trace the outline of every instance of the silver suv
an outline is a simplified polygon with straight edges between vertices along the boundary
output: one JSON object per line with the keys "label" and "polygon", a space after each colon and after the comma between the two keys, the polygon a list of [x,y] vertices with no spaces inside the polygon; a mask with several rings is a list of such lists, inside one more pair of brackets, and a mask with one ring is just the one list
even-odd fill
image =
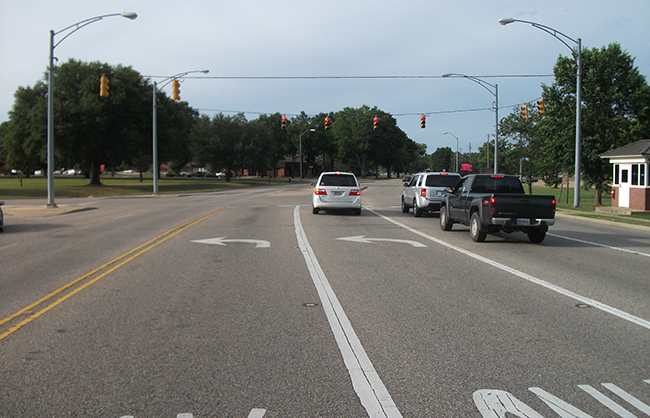
{"label": "silver suv", "polygon": [[441,202],[447,187],[454,187],[462,177],[458,173],[437,172],[422,172],[414,175],[408,184],[404,183],[404,188],[402,192],[401,203],[402,212],[407,214],[412,207],[414,216],[420,217],[423,212],[440,211]]}

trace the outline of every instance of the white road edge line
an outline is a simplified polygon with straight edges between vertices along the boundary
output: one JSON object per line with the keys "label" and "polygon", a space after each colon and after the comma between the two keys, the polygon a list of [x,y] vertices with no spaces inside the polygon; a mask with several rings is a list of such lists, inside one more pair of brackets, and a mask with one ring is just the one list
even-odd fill
{"label": "white road edge line", "polygon": [[548,233],[546,235],[568,240],[587,244],[595,246],[598,246],[614,250],[630,253],[636,255],[640,255],[650,257],[650,254],[638,252],[639,251],[628,250],[623,248],[610,246],[608,245],[587,241],[569,237]]}
{"label": "white road edge line", "polygon": [[299,212],[300,206],[296,206],[294,210],[294,223],[297,240],[327,317],[342,355],[345,364],[348,369],[354,389],[367,412],[369,417],[377,417],[398,418],[402,416],[376,371],[363,347],[319,264],[315,255],[308,241],[304,230],[302,226]]}
{"label": "white road edge line", "polygon": [[371,209],[364,206],[364,209],[385,220],[422,237],[446,247],[454,250],[480,261],[546,288],[573,299],[579,302],[584,303],[625,320],[650,330],[650,321],[640,318],[618,309],[597,301],[580,295],[540,279],[474,253],[441,240],[394,220]]}

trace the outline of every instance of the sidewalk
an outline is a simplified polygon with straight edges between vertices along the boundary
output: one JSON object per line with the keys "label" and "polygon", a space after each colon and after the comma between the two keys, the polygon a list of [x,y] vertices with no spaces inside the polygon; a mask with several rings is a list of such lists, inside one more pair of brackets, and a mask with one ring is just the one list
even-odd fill
{"label": "sidewalk", "polygon": [[8,216],[19,218],[25,218],[48,217],[89,210],[97,209],[98,207],[73,205],[64,205],[66,204],[52,207],[44,205],[23,205],[19,206],[9,205],[3,205],[1,208],[6,218]]}

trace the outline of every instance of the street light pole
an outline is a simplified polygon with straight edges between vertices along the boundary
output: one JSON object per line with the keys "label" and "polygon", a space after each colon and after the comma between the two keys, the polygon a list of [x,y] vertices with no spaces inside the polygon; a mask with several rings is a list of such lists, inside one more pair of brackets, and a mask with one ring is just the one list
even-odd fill
{"label": "street light pole", "polygon": [[449,132],[443,132],[443,135],[448,134],[453,136],[457,141],[456,155],[455,162],[455,172],[457,173],[459,172],[458,168],[459,162],[459,139],[453,133]]}
{"label": "street light pole", "polygon": [[574,207],[580,207],[581,160],[581,125],[582,77],[582,63],[581,38],[574,39],[552,28],[534,22],[510,18],[500,18],[499,23],[504,26],[515,22],[526,23],[551,35],[561,42],[572,51],[573,49],[565,40],[571,41],[577,45],[577,56],[576,97],[576,128],[575,151],[575,178]]}
{"label": "street light pole", "polygon": [[[132,12],[124,12],[122,13],[102,15],[80,21],[57,32],[50,31],[49,65],[48,70],[48,90],[47,131],[47,189],[48,199],[47,206],[56,207],[54,195],[54,124],[53,117],[54,95],[53,87],[54,79],[54,49],[64,40],[69,36],[78,30],[90,24],[101,20],[105,17],[120,16],[133,20],[137,18],[137,14]],[[71,29],[73,29],[55,44],[54,39],[55,36]]]}
{"label": "street light pole", "polygon": [[[157,100],[156,96],[157,90],[157,84],[154,80],[153,85],[153,136],[152,143],[153,141],[153,195],[159,195],[158,186],[158,180],[159,172],[158,157],[157,134]],[[161,89],[175,79],[193,73],[209,73],[209,70],[197,70],[181,73],[167,77],[160,82],[165,84],[161,85]]]}
{"label": "street light pole", "polygon": [[[448,73],[444,73],[441,75],[443,78],[452,77],[462,77],[470,80],[478,84],[484,88],[489,92],[495,97],[495,141],[494,148],[495,146],[494,155],[494,174],[498,173],[498,122],[499,124],[498,111],[499,107],[498,100],[498,84],[491,84],[477,77],[469,75],[462,74]],[[488,86],[494,89],[494,91],[490,90]]]}
{"label": "street light pole", "polygon": [[300,166],[300,183],[302,182],[303,176],[303,167],[302,162],[303,164],[302,151],[302,136],[306,133],[312,131],[310,132],[314,132],[317,130],[313,128],[307,130],[300,134],[299,141],[299,146]]}

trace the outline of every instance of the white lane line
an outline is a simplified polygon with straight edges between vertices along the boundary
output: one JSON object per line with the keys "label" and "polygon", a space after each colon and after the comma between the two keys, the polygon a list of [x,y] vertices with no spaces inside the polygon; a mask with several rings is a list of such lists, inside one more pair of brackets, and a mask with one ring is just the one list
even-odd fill
{"label": "white lane line", "polygon": [[112,218],[115,220],[129,217],[134,216],[135,216],[135,213],[131,213],[131,214],[124,215]]}
{"label": "white lane line", "polygon": [[618,251],[630,253],[636,255],[640,255],[650,257],[650,254],[644,253],[639,252],[618,247],[615,247],[603,244],[592,242],[574,238],[558,235],[550,233],[547,233],[547,235],[572,241],[578,242],[595,246],[598,246]]}
{"label": "white lane line", "polygon": [[8,245],[5,246],[1,247],[0,246],[0,250],[1,250],[5,249],[10,248],[18,245],[16,244],[12,244]]}
{"label": "white lane line", "polygon": [[257,408],[253,408],[255,409],[252,409],[248,416],[248,418],[263,418],[266,412],[266,409]]}
{"label": "white lane line", "polygon": [[573,299],[579,302],[587,304],[593,307],[650,330],[650,321],[640,318],[618,309],[597,301],[580,295],[540,279],[474,253],[441,240],[392,219],[364,206],[365,209],[381,218],[413,233],[441,245],[459,252],[475,259],[541,286]]}
{"label": "white lane line", "polygon": [[639,410],[650,416],[650,406],[632,395],[626,392],[622,389],[616,385],[612,383],[602,383],[602,387],[603,386],[627,402],[635,407]]}
{"label": "white lane line", "polygon": [[386,388],[377,373],[355,332],[318,262],[316,257],[308,241],[304,230],[302,226],[299,212],[300,206],[296,206],[294,210],[294,223],[297,240],[327,317],[342,355],[345,364],[348,369],[354,389],[367,412],[369,417],[402,417]]}
{"label": "white lane line", "polygon": [[619,416],[623,418],[636,418],[636,416],[628,411],[628,410],[619,405],[609,398],[600,392],[590,385],[577,385],[578,387],[586,392],[599,402],[605,406],[613,412]]}

